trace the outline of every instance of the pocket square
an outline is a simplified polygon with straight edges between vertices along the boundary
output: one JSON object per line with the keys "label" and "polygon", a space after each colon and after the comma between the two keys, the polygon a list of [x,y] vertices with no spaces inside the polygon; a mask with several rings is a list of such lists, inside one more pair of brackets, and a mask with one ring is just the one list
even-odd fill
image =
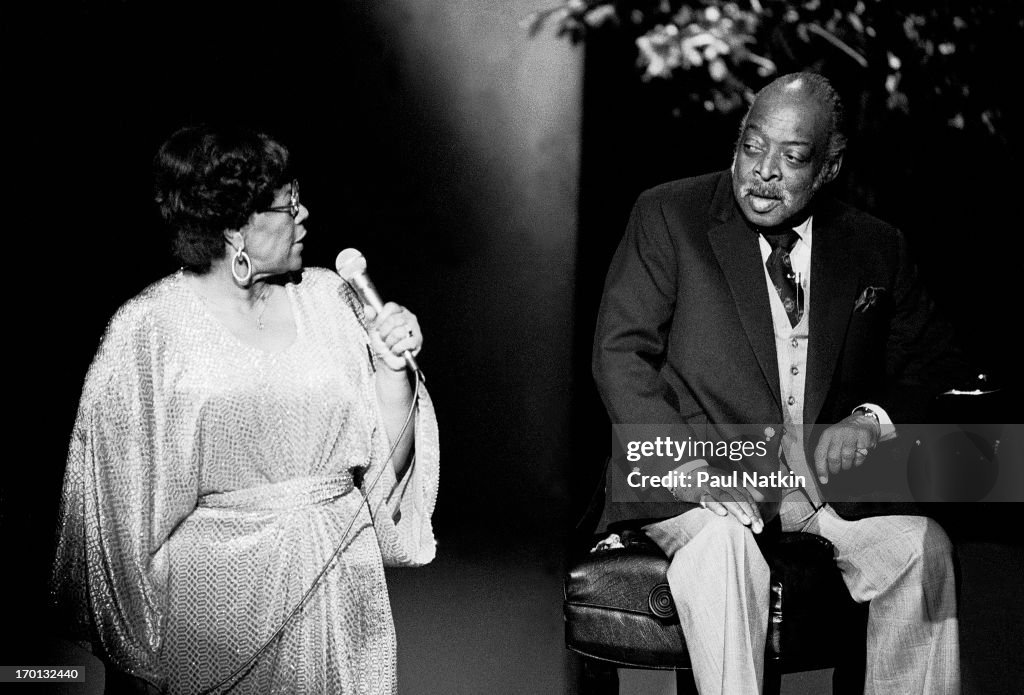
{"label": "pocket square", "polygon": [[882,293],[886,291],[884,287],[867,286],[855,302],[854,311],[865,312],[878,301]]}

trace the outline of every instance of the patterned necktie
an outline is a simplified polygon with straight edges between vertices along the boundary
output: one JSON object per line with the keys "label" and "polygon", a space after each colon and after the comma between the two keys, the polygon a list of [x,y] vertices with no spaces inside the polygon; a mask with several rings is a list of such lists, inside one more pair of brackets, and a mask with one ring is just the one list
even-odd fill
{"label": "patterned necktie", "polygon": [[770,245],[772,250],[765,264],[771,279],[782,301],[792,326],[796,326],[802,317],[804,306],[803,288],[797,284],[796,277],[791,265],[790,253],[799,237],[795,231],[789,230],[779,233],[762,233]]}

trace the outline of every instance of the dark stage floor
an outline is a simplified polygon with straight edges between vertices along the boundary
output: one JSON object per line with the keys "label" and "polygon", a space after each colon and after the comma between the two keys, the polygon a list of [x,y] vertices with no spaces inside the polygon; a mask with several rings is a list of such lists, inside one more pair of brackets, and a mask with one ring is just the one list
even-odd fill
{"label": "dark stage floor", "polygon": [[[525,535],[508,541],[465,532],[458,534],[440,533],[438,559],[424,568],[387,570],[398,637],[399,659],[399,691],[401,695],[569,695],[575,692],[572,657],[563,647],[561,607],[562,549],[559,539]],[[1024,545],[965,540],[956,542],[961,571],[961,623],[964,695],[1015,695],[1024,681],[1024,662],[1020,659],[1024,626],[1020,586],[1024,570]],[[99,664],[89,656],[52,642],[38,626],[0,662],[13,663],[10,657],[24,657],[36,662],[69,664],[77,660],[94,670]],[[674,692],[671,675],[637,671],[622,674],[621,695],[669,695]],[[829,671],[787,676],[783,682],[783,695],[816,695],[828,691]],[[50,690],[56,693],[100,693],[100,674],[90,671],[90,683]],[[47,692],[43,685],[6,686],[33,695]]]}

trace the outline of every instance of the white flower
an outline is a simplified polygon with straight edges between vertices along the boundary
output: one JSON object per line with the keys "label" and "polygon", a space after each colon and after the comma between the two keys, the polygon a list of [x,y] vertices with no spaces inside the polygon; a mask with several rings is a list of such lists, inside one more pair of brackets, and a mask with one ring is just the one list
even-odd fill
{"label": "white flower", "polygon": [[725,62],[721,58],[717,58],[711,62],[708,67],[710,77],[714,80],[719,82],[724,80],[728,74],[729,70]]}
{"label": "white flower", "polygon": [[675,68],[679,66],[682,59],[681,48],[678,40],[675,36],[678,29],[671,25],[676,31],[663,26],[659,25],[643,36],[637,38],[636,43],[640,53],[640,63],[645,66],[645,79],[656,77],[667,78]]}

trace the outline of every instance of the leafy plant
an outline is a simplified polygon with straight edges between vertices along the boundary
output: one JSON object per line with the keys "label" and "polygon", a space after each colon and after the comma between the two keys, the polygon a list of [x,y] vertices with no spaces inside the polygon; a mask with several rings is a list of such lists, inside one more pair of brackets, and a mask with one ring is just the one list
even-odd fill
{"label": "leafy plant", "polygon": [[756,91],[777,75],[796,70],[856,73],[869,89],[880,96],[890,111],[907,114],[913,109],[956,129],[974,129],[997,136],[1009,100],[990,71],[1003,59],[1000,52],[1019,42],[1024,24],[1019,5],[1011,0],[982,3],[950,0],[893,3],[882,0],[807,0],[801,3],[783,0],[569,0],[531,14],[523,23],[533,35],[551,26],[557,35],[578,44],[598,32],[623,32],[635,43],[637,71],[641,80],[678,82],[680,99],[688,105],[727,114],[749,105]]}

